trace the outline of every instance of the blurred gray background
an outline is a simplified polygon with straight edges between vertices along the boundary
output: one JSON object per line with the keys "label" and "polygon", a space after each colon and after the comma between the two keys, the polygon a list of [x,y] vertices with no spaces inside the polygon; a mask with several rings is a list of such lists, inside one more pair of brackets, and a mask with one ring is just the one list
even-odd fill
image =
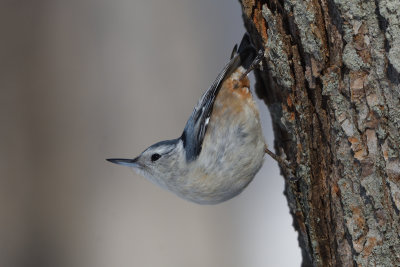
{"label": "blurred gray background", "polygon": [[[109,157],[133,157],[154,142],[179,136],[198,99],[228,60],[233,45],[239,42],[244,32],[240,6],[237,1],[187,0],[156,1],[152,0],[115,0],[33,1],[1,0],[0,5],[0,131],[0,266],[9,267],[32,266],[55,267],[100,267],[151,266],[174,267],[195,266],[222,267],[300,266],[300,254],[283,190],[283,180],[274,161],[267,156],[264,166],[249,187],[238,197],[217,206],[201,206],[184,201],[152,184],[125,167],[114,165],[104,160]],[[271,148],[273,140],[267,108],[259,102],[267,140]]]}

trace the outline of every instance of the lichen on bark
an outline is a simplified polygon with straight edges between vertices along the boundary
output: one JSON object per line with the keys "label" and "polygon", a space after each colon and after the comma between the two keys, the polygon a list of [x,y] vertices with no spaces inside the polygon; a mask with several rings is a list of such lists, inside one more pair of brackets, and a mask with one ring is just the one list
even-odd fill
{"label": "lichen on bark", "polygon": [[395,44],[400,43],[400,2],[396,0],[358,0],[354,1],[340,0],[242,0],[244,22],[256,45],[265,49],[264,69],[256,72],[256,92],[265,102],[271,111],[275,136],[275,148],[278,154],[283,152],[291,163],[298,181],[286,181],[285,192],[303,253],[303,266],[400,266],[400,81],[400,48]]}

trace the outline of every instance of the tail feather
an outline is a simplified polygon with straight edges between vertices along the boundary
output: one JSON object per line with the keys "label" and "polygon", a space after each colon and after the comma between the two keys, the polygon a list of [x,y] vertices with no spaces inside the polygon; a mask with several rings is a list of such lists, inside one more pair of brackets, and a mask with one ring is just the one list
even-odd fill
{"label": "tail feather", "polygon": [[257,52],[252,42],[248,33],[245,33],[242,39],[238,49],[237,52],[238,53],[240,57],[241,65],[246,69],[248,69],[256,57],[257,56]]}

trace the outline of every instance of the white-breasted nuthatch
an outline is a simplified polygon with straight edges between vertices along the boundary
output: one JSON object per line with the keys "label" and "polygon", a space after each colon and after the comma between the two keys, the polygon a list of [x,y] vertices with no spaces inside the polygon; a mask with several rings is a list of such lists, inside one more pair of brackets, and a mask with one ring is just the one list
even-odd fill
{"label": "white-breasted nuthatch", "polygon": [[238,48],[235,46],[230,60],[211,86],[203,95],[194,109],[185,127],[182,135],[178,139],[163,141],[152,145],[134,159],[125,159],[115,158],[106,160],[114,163],[131,167],[153,182],[187,200],[201,204],[216,204],[232,198],[240,193],[252,180],[263,164],[266,149],[261,127],[258,109],[249,89],[250,84],[247,74],[254,65],[259,63],[263,55],[262,51],[258,54],[251,42],[249,35],[245,34]]}

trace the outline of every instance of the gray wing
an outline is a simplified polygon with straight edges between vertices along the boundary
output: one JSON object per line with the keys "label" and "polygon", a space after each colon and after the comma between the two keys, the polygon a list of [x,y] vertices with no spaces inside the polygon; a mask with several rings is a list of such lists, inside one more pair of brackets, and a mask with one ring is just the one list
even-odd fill
{"label": "gray wing", "polygon": [[186,153],[186,160],[189,162],[197,158],[201,151],[203,140],[205,135],[215,99],[224,81],[228,77],[242,64],[246,69],[255,58],[256,52],[250,41],[249,36],[245,34],[238,49],[238,53],[232,55],[231,59],[223,69],[208,90],[203,94],[193,111],[186,125],[183,133],[181,137]]}

